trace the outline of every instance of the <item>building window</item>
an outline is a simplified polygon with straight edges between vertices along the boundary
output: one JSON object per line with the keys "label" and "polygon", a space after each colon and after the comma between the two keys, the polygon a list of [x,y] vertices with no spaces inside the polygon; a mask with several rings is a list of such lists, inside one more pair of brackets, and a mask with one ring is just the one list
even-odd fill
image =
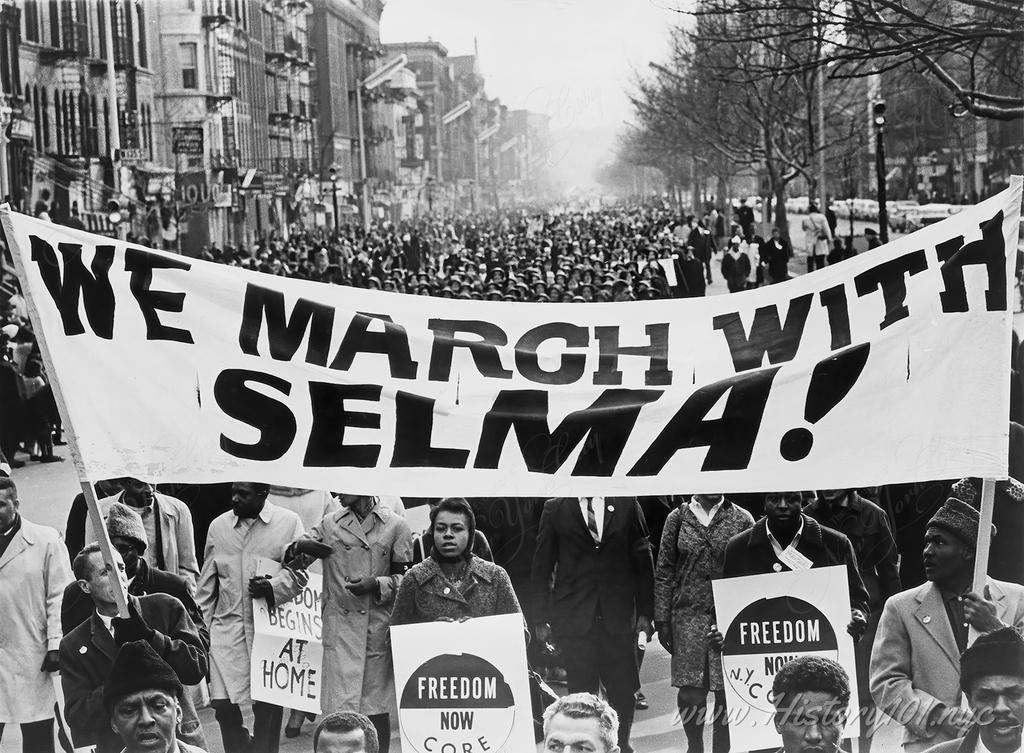
{"label": "building window", "polygon": [[55,89],[53,93],[55,148],[57,154],[63,153],[65,132],[64,131],[63,97],[59,91]]}
{"label": "building window", "polygon": [[42,125],[42,144],[43,150],[49,150],[50,146],[50,134],[49,103],[46,89],[44,88],[41,93],[42,99],[41,103],[42,117],[41,121]]}
{"label": "building window", "polygon": [[146,29],[144,11],[142,4],[140,3],[136,6],[137,16],[137,21],[136,25],[137,29],[138,47],[138,63],[140,67],[148,68],[148,54],[146,42]]}
{"label": "building window", "polygon": [[40,40],[38,0],[26,0],[24,12],[25,26],[25,40],[39,43]]}
{"label": "building window", "polygon": [[50,0],[49,7],[50,37],[50,46],[56,48],[60,48],[60,5],[59,0]]}
{"label": "building window", "polygon": [[105,149],[105,154],[108,158],[112,156],[112,137],[111,124],[110,105],[109,100],[104,99],[103,107],[104,117],[104,133],[105,139],[104,143]]}
{"label": "building window", "polygon": [[182,78],[182,87],[186,89],[198,89],[198,55],[196,43],[179,43],[179,56],[181,64]]}

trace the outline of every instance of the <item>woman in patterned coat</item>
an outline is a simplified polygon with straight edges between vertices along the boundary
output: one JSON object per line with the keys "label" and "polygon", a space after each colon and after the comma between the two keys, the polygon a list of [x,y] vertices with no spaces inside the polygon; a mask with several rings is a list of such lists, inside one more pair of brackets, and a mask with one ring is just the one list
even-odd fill
{"label": "woman in patterned coat", "polygon": [[503,568],[474,555],[470,543],[475,537],[475,516],[468,502],[461,498],[448,498],[442,500],[430,513],[430,528],[434,541],[433,552],[406,574],[399,587],[390,624],[397,625],[439,621],[460,621],[467,618],[506,614],[521,614],[521,609],[507,573]]}
{"label": "woman in patterned coat", "polygon": [[751,514],[719,495],[694,495],[690,502],[681,505],[669,514],[662,535],[655,575],[655,622],[660,642],[671,654],[672,685],[678,688],[678,705],[690,753],[702,753],[704,720],[708,691],[713,692],[715,701],[715,722],[713,732],[713,753],[728,753],[729,742],[720,654],[709,645],[708,634],[716,627],[711,581],[722,576],[725,549],[730,538],[750,528],[754,522]]}

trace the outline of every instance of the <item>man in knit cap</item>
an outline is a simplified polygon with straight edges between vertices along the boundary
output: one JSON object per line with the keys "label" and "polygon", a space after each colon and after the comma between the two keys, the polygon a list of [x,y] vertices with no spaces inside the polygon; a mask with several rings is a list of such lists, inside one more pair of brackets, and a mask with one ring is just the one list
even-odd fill
{"label": "man in knit cap", "polygon": [[963,738],[942,743],[930,749],[927,753],[1022,753],[1022,725],[1024,721],[1024,640],[1013,628],[1002,628],[981,636],[961,656],[961,686],[973,715],[973,723]]}
{"label": "man in knit cap", "polygon": [[124,746],[124,753],[204,753],[201,749],[176,739],[175,731],[182,718],[183,686],[175,672],[145,640],[125,643],[117,653],[102,691],[104,706],[109,717],[111,729],[119,736]]}
{"label": "man in knit cap", "polygon": [[961,692],[960,653],[966,649],[970,627],[984,634],[1008,625],[1024,630],[1024,587],[987,577],[983,595],[972,591],[973,568],[979,525],[979,512],[958,498],[949,498],[928,522],[923,555],[927,583],[894,595],[885,603],[870,662],[871,693],[879,709],[905,728],[903,742],[905,753],[918,753],[936,744],[963,736],[971,722],[970,712],[960,708]]}
{"label": "man in knit cap", "polygon": [[[198,629],[205,646],[209,648],[209,633],[205,622],[185,579],[178,575],[151,566],[144,557],[147,546],[145,528],[140,515],[136,510],[122,503],[114,502],[107,511],[106,526],[112,545],[121,555],[124,562],[129,595],[140,596],[156,593],[168,594],[179,600]],[[62,631],[65,635],[91,616],[94,610],[93,600],[80,587],[77,581],[73,581],[65,588],[61,610]]]}

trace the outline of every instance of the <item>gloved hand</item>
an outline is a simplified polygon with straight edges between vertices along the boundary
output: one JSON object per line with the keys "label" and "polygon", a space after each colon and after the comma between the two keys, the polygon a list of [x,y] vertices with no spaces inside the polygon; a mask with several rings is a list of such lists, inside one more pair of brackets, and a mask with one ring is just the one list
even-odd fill
{"label": "gloved hand", "polygon": [[292,543],[287,547],[282,563],[293,569],[304,570],[311,566],[318,559],[324,559],[333,553],[333,547],[311,539],[301,539]]}
{"label": "gloved hand", "polygon": [[252,599],[265,599],[269,607],[273,607],[275,602],[273,588],[269,579],[265,576],[258,576],[250,579],[249,584],[249,594]]}
{"label": "gloved hand", "polygon": [[129,598],[128,604],[129,618],[114,617],[112,621],[115,643],[120,646],[126,643],[141,640],[150,641],[155,632],[144,620],[138,610],[135,602]]}
{"label": "gloved hand", "polygon": [[44,659],[40,668],[40,672],[55,672],[59,671],[59,650],[51,650],[46,652]]}
{"label": "gloved hand", "polygon": [[315,559],[323,559],[331,555],[334,551],[332,547],[321,542],[310,539],[300,539],[292,544],[290,548],[294,549],[294,552],[309,556]]}
{"label": "gloved hand", "polygon": [[345,587],[354,595],[361,596],[378,590],[377,578],[370,576],[363,576],[365,577],[351,578]]}

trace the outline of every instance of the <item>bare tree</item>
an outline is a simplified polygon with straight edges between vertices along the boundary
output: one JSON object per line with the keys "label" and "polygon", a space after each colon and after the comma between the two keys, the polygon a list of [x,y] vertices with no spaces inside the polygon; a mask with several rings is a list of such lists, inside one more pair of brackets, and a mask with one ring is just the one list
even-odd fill
{"label": "bare tree", "polygon": [[[736,20],[736,24],[697,24],[704,39],[712,43],[753,41],[789,58],[775,69],[762,64],[759,73],[765,77],[825,70],[830,78],[855,78],[906,67],[926,73],[949,92],[951,109],[985,118],[1008,120],[1024,119],[1024,55],[1024,8],[1018,0],[703,0],[692,13],[697,19]],[[820,45],[820,56],[787,56],[786,52],[809,45]]]}

